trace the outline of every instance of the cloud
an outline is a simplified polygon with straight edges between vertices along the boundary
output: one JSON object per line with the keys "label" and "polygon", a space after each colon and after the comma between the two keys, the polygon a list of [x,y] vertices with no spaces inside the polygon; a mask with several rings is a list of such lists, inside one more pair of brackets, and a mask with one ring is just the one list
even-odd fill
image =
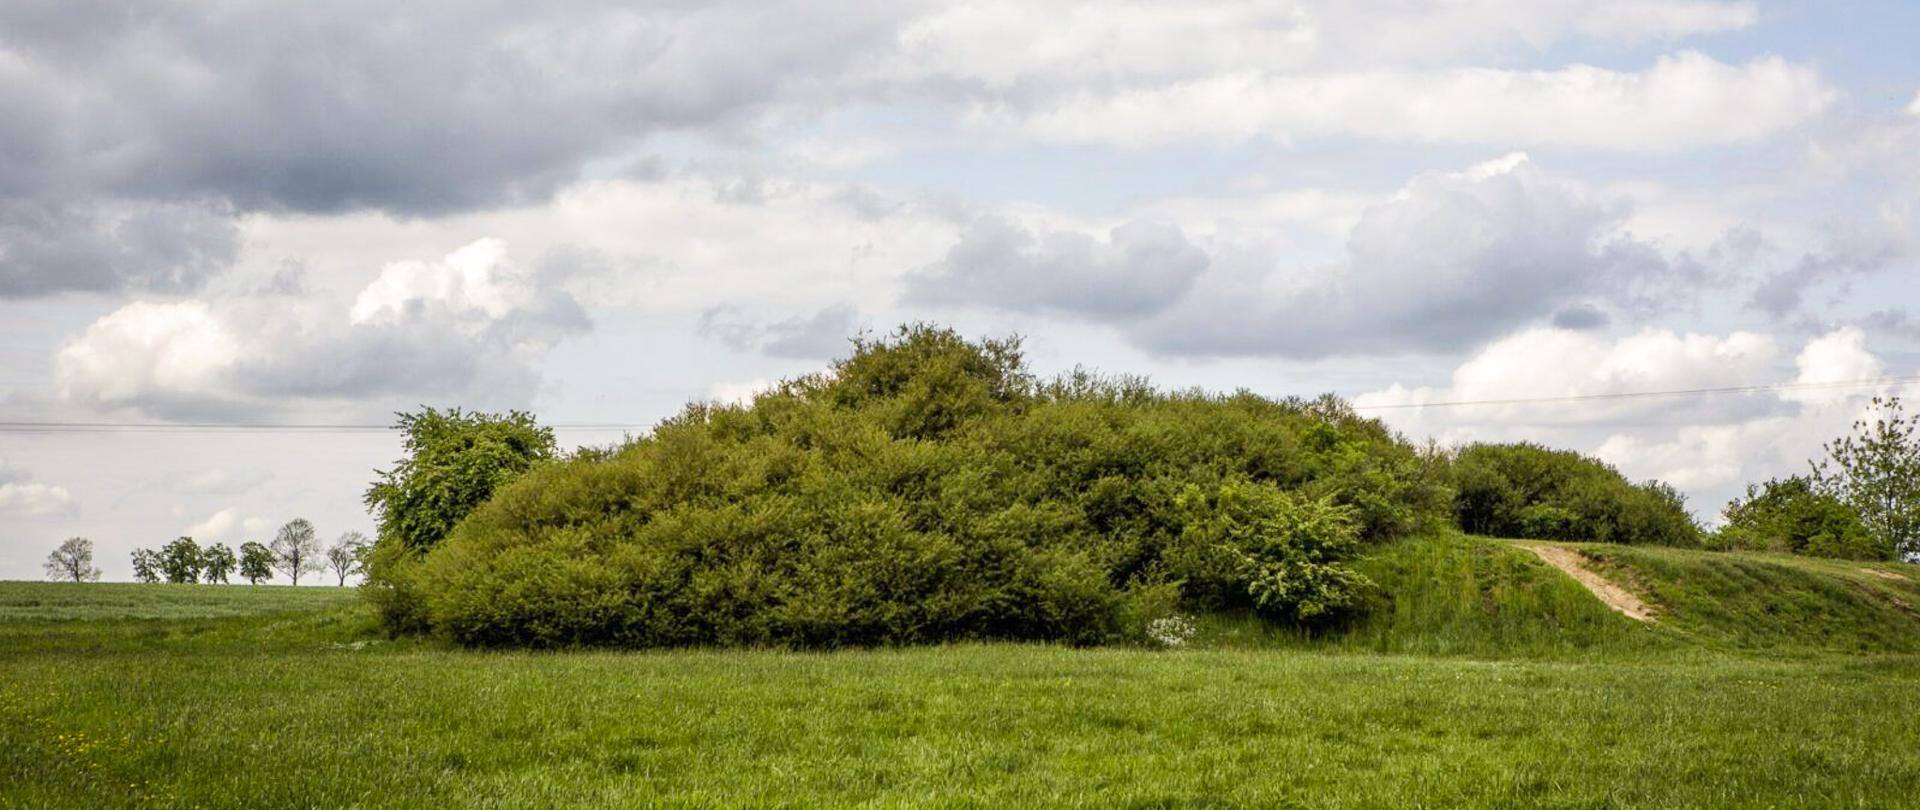
{"label": "cloud", "polygon": [[1130,318],[1156,312],[1183,295],[1209,266],[1209,257],[1172,225],[1135,221],[1112,228],[1104,241],[1075,231],[1053,230],[1038,234],[1010,220],[993,216],[972,223],[942,261],[909,276],[905,301],[916,304],[961,304],[990,305],[1013,311],[1057,311],[1105,319]]}
{"label": "cloud", "polygon": [[438,261],[388,263],[343,313],[319,303],[273,295],[133,302],[97,320],[55,355],[56,394],[65,401],[110,408],[125,408],[168,418],[241,416],[289,400],[356,399],[383,396],[471,396],[523,405],[538,386],[538,362],[557,342],[591,328],[583,310],[570,295],[522,270],[509,259],[505,242],[482,238]]}
{"label": "cloud", "polygon": [[227,541],[267,540],[266,533],[272,529],[272,522],[260,517],[243,517],[238,508],[228,507],[219,510],[202,520],[187,526],[181,532],[181,536],[192,537],[202,544]]}
{"label": "cloud", "polygon": [[1807,253],[1792,265],[1769,274],[1755,287],[1748,305],[1776,317],[1786,317],[1802,308],[1807,291],[1820,284],[1876,272],[1904,259],[1912,253],[1908,239],[1896,234],[1864,234],[1833,240],[1824,252]]}
{"label": "cloud", "polygon": [[[1532,441],[1594,453],[1634,478],[1660,478],[1688,492],[1696,508],[1710,513],[1747,482],[1806,471],[1807,460],[1821,455],[1821,441],[1844,433],[1876,394],[1920,392],[1920,385],[1799,388],[1794,386],[1877,378],[1885,364],[1869,350],[1860,329],[1842,328],[1807,340],[1786,369],[1780,345],[1772,336],[1745,332],[1714,335],[1648,329],[1616,337],[1554,329],[1530,329],[1496,340],[1457,365],[1447,385],[1430,387],[1394,385],[1353,397],[1356,406],[1412,436],[1432,436],[1453,445],[1474,441]],[[1617,394],[1711,388],[1767,388],[1731,394],[1614,398]],[[1584,397],[1587,399],[1453,407],[1406,407],[1425,403]]]}
{"label": "cloud", "polygon": [[1520,153],[1457,172],[1420,175],[1387,200],[1368,209],[1349,235],[1343,259],[1322,267],[1282,270],[1273,251],[1231,255],[1215,247],[1214,266],[1186,296],[1130,332],[1136,342],[1153,352],[1190,355],[1274,355],[1302,358],[1371,354],[1438,353],[1466,349],[1525,323],[1606,300],[1637,306],[1648,288],[1683,283],[1686,271],[1622,229],[1627,213],[1624,204],[1600,199],[1577,184],[1550,176]]}
{"label": "cloud", "polygon": [[38,201],[0,196],[0,299],[32,297],[67,291],[112,291],[126,289],[153,292],[186,292],[200,289],[208,279],[226,268],[239,252],[237,229],[224,206],[213,204],[105,204]]}
{"label": "cloud", "polygon": [[1447,386],[1405,388],[1398,385],[1354,397],[1356,406],[1400,413],[1395,418],[1410,427],[1418,422],[1443,431],[1456,420],[1480,423],[1505,422],[1521,425],[1578,425],[1626,421],[1665,422],[1764,413],[1774,408],[1768,398],[1599,399],[1585,402],[1523,403],[1428,409],[1410,407],[1429,403],[1501,401],[1605,396],[1638,392],[1737,387],[1760,384],[1772,379],[1779,352],[1772,336],[1736,331],[1723,337],[1650,328],[1617,338],[1586,331],[1535,327],[1511,334],[1483,347],[1456,367]]}
{"label": "cloud", "polygon": [[35,481],[31,477],[0,462],[0,514],[18,517],[39,517],[69,515],[75,513],[78,507],[77,501],[66,488]]}
{"label": "cloud", "polygon": [[815,359],[832,357],[849,349],[848,340],[861,330],[858,310],[850,304],[839,303],[827,306],[811,314],[763,323],[747,319],[738,308],[728,305],[713,306],[701,314],[696,330],[699,335],[716,340],[737,351],[756,351],[772,357]]}
{"label": "cloud", "polygon": [[1433,71],[1380,70],[1308,74],[1283,74],[1254,70],[1226,72],[1165,85],[1078,94],[1058,104],[1028,110],[984,105],[974,112],[979,124],[1050,141],[1144,147],[1195,140],[1230,142],[1346,136],[1393,142],[1478,144],[1663,152],[1708,145],[1750,142],[1796,126],[1825,110],[1838,94],[1814,69],[1771,56],[1732,66],[1695,51],[1662,57],[1644,71],[1620,71],[1584,65],[1529,72],[1476,66]]}
{"label": "cloud", "polygon": [[1782,391],[1781,397],[1790,401],[1811,404],[1834,404],[1858,395],[1860,388],[1851,384],[1878,379],[1885,374],[1885,364],[1867,348],[1865,332],[1856,327],[1844,327],[1810,340],[1796,358],[1795,363],[1799,373],[1792,383],[1799,386],[1831,386]]}

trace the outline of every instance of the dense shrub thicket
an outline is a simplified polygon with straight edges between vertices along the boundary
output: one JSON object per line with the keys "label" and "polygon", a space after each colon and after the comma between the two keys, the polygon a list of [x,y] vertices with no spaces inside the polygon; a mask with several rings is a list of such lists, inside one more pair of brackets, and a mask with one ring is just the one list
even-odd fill
{"label": "dense shrub thicket", "polygon": [[1662,482],[1631,483],[1610,465],[1579,453],[1524,444],[1474,444],[1461,449],[1453,459],[1454,509],[1459,526],[1467,532],[1489,536],[1681,546],[1699,546],[1701,531],[1685,508],[1683,495]]}
{"label": "dense shrub thicket", "polygon": [[1443,457],[1422,453],[1335,399],[1273,401],[1244,393],[1223,396],[1154,390],[1142,381],[1078,373],[1043,383],[1027,373],[1016,341],[968,342],[950,331],[922,326],[855,342],[853,354],[826,374],[790,381],[744,405],[697,404],[624,447],[540,465],[499,490],[432,548],[413,548],[384,531],[371,582],[389,621],[398,629],[427,629],[473,645],[841,645],[995,638],[1095,643],[1136,635],[1146,623],[1174,609],[1241,607],[1306,624],[1333,620],[1360,600],[1369,583],[1344,564],[1360,544],[1445,523],[1450,499]]}
{"label": "dense shrub thicket", "polygon": [[1864,524],[1858,512],[1833,495],[1819,491],[1812,480],[1798,475],[1748,487],[1745,497],[1730,502],[1724,510],[1725,525],[1710,539],[1717,548],[1757,550],[1856,560],[1892,559],[1894,550],[1890,543],[1876,541]]}

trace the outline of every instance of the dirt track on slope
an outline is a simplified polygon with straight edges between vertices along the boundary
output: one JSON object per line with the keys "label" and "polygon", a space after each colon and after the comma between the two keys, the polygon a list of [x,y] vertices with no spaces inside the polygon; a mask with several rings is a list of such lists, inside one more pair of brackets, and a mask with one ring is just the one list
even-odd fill
{"label": "dirt track on slope", "polygon": [[1647,622],[1655,621],[1651,608],[1635,595],[1588,568],[1584,560],[1576,550],[1557,546],[1521,544],[1521,547],[1539,556],[1542,560],[1566,573],[1577,581],[1613,610],[1638,621]]}

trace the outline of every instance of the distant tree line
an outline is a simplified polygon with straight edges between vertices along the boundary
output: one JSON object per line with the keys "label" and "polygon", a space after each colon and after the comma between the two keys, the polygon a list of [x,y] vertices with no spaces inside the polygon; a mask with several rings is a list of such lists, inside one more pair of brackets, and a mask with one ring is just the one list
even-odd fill
{"label": "distant tree line", "polygon": [[[345,532],[330,547],[322,548],[311,521],[296,519],[281,527],[270,543],[244,542],[237,551],[220,542],[202,547],[192,537],[180,537],[157,549],[138,549],[131,553],[135,579],[140,582],[197,583],[227,583],[235,573],[251,585],[273,579],[277,571],[298,586],[302,575],[330,572],[343,587],[349,577],[363,572],[370,545],[363,534],[353,531]],[[83,540],[89,561],[91,557],[91,542]],[[50,572],[56,570],[52,557],[47,564]]]}

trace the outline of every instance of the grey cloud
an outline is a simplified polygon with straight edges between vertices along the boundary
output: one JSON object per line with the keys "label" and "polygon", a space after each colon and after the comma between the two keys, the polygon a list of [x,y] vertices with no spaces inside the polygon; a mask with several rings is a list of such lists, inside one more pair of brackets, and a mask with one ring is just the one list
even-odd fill
{"label": "grey cloud", "polygon": [[696,330],[701,336],[716,340],[737,351],[755,351],[769,356],[802,359],[820,359],[835,356],[848,348],[847,340],[860,330],[858,310],[850,304],[841,303],[825,307],[813,313],[765,323],[752,320],[735,307],[724,305],[711,308],[702,313]]}
{"label": "grey cloud", "polygon": [[1559,328],[1580,331],[1588,331],[1603,328],[1610,323],[1610,318],[1606,313],[1591,305],[1581,304],[1563,309],[1553,315],[1550,323]]}
{"label": "grey cloud", "polygon": [[635,8],[608,0],[559,3],[242,2],[213,8],[185,0],[140,3],[63,1],[0,3],[0,172],[0,297],[128,287],[188,287],[231,258],[232,248],[209,243],[205,223],[162,216],[105,227],[79,200],[142,206],[195,198],[245,211],[334,212],[371,209],[426,216],[544,199],[578,176],[585,161],[617,156],[651,133],[745,122],[774,103],[805,97],[872,43],[887,42],[908,4],[866,2],[825,14],[798,2],[668,3]]}
{"label": "grey cloud", "polygon": [[1177,227],[1135,220],[1112,229],[1104,241],[1082,233],[1056,230],[1038,234],[1005,218],[984,218],[971,224],[941,262],[917,272],[908,280],[907,302],[922,304],[988,305],[1015,311],[1058,311],[1105,319],[1131,319],[1160,311],[1182,296],[1209,266],[1209,256],[1190,242]]}
{"label": "grey cloud", "polygon": [[1626,210],[1590,198],[1580,189],[1550,177],[1523,158],[1512,158],[1463,173],[1419,176],[1392,199],[1368,209],[1350,234],[1344,260],[1296,274],[1275,275],[1271,255],[1258,253],[1222,261],[1177,306],[1143,323],[1131,336],[1144,347],[1158,353],[1208,356],[1267,355],[1308,358],[1348,355],[1452,352],[1471,347],[1530,321],[1598,300],[1632,301],[1647,284],[1662,284],[1674,268],[1654,247],[1619,231]]}
{"label": "grey cloud", "polygon": [[231,263],[238,251],[238,230],[225,206],[184,204],[127,205],[125,213],[103,210],[101,206],[38,202],[20,199],[0,199],[0,297],[32,297],[70,290],[103,291],[126,289],[160,292],[194,291]]}
{"label": "grey cloud", "polygon": [[1808,290],[1819,284],[1878,271],[1906,257],[1910,251],[1904,241],[1888,235],[1860,235],[1835,241],[1825,252],[1805,254],[1791,266],[1768,275],[1753,291],[1748,305],[1780,319],[1800,310]]}

